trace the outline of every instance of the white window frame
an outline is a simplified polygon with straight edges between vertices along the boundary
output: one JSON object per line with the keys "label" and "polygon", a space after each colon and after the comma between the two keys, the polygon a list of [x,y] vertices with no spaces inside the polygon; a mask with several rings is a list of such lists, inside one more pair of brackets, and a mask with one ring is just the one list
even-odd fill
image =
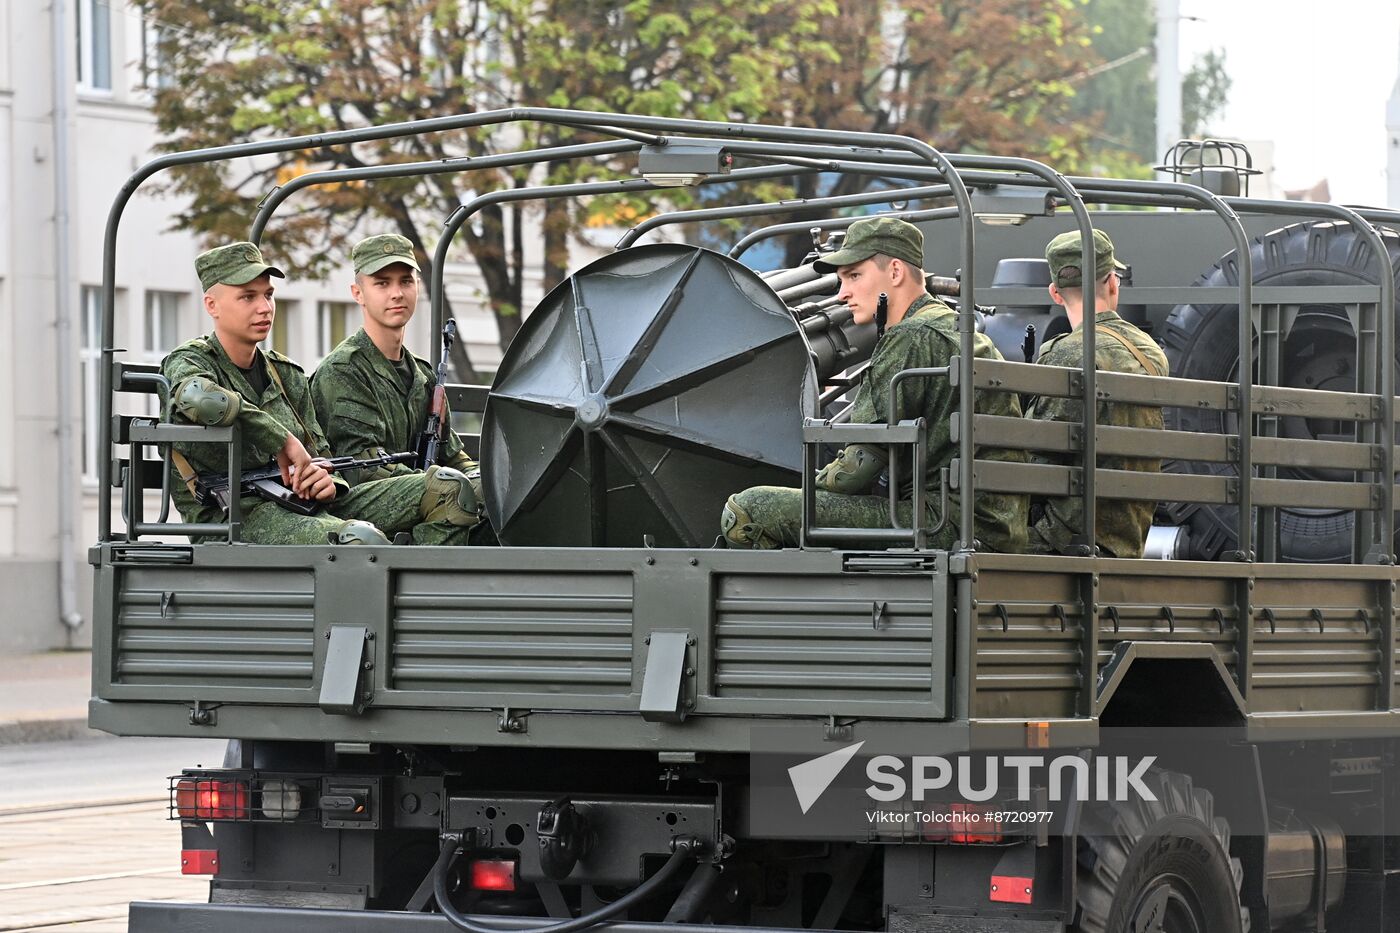
{"label": "white window frame", "polygon": [[[354,324],[354,312],[359,309],[355,302],[327,300],[319,300],[317,304],[317,363],[327,355],[340,341],[354,333],[358,329]],[[344,316],[344,332],[339,341],[335,338],[334,315],[338,313]]]}
{"label": "white window frame", "polygon": [[84,285],[81,289],[80,309],[82,326],[81,331],[80,366],[83,392],[82,417],[83,442],[82,470],[83,482],[94,486],[98,481],[98,468],[100,461],[98,421],[100,414],[99,400],[101,367],[103,358],[101,343],[101,290],[100,286]]}
{"label": "white window frame", "polygon": [[[115,52],[115,18],[120,13],[118,0],[75,0],[77,9],[76,23],[77,27],[78,74],[77,87],[82,93],[112,97],[116,76],[120,69]],[[100,7],[106,10],[106,52],[105,85],[95,82],[98,46],[95,41],[94,30],[94,12]]]}

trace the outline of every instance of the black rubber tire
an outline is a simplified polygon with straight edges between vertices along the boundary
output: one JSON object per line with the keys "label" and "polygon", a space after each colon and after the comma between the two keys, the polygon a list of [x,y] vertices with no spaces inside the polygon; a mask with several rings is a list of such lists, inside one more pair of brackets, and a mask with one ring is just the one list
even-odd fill
{"label": "black rubber tire", "polygon": [[[1294,224],[1256,238],[1251,249],[1255,285],[1347,285],[1376,284],[1381,265],[1373,249],[1349,225],[1331,222]],[[1355,373],[1349,369],[1356,342],[1341,306],[1304,305],[1283,350],[1282,381],[1288,386],[1355,391]],[[1173,376],[1233,382],[1239,365],[1237,310],[1235,305],[1180,305],[1173,309],[1165,323],[1163,342]],[[1279,512],[1282,561],[1349,562],[1354,515],[1350,512],[1286,509]],[[1182,503],[1165,506],[1172,522],[1190,526],[1192,558],[1212,560],[1235,547],[1238,512],[1233,506],[1213,506]],[[1210,432],[1235,431],[1233,421],[1219,412],[1169,408],[1164,412],[1168,429]],[[1194,283],[1203,286],[1238,286],[1238,255],[1232,251]],[[1171,472],[1234,476],[1236,471],[1227,465],[1166,461],[1163,468]],[[1300,418],[1285,418],[1280,432],[1285,436],[1311,437],[1326,429]],[[1400,237],[1390,233],[1384,239],[1392,260],[1400,269]],[[1328,479],[1335,477],[1279,468],[1281,478]]]}
{"label": "black rubber tire", "polygon": [[[1074,929],[1078,933],[1125,933],[1137,930],[1160,930],[1164,933],[1249,933],[1249,911],[1241,906],[1240,889],[1243,873],[1240,860],[1229,855],[1230,831],[1226,820],[1214,816],[1212,794],[1194,786],[1189,775],[1154,769],[1142,778],[1158,800],[1088,805],[1079,830],[1077,883],[1078,899]],[[1157,927],[1146,921],[1155,916],[1163,924]]]}

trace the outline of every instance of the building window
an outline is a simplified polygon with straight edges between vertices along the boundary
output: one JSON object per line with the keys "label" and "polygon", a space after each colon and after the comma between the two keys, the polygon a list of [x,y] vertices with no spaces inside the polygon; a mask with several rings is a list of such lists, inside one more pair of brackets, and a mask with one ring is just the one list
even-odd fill
{"label": "building window", "polygon": [[173,85],[173,80],[161,54],[161,43],[168,38],[170,27],[161,25],[147,15],[143,15],[140,32],[140,57],[143,86],[149,90],[169,88]]}
{"label": "building window", "polygon": [[356,330],[353,316],[358,307],[354,302],[320,301],[318,305],[318,358],[324,358],[335,347]]}
{"label": "building window", "polygon": [[101,350],[101,288],[94,286],[83,286],[81,290],[81,367],[83,430],[83,475],[85,480],[96,482],[99,462],[98,435],[100,368],[103,356]]}
{"label": "building window", "polygon": [[282,300],[277,302],[272,329],[262,345],[267,350],[275,351],[294,359],[296,355],[292,353],[290,336],[293,321],[300,317],[297,312],[298,302],[293,300]]}
{"label": "building window", "polygon": [[163,291],[146,291],[144,330],[144,349],[149,361],[157,362],[179,342],[179,328],[180,310],[184,300],[184,293]]}
{"label": "building window", "polygon": [[79,87],[86,90],[108,92],[112,90],[112,0],[77,0],[77,77]]}

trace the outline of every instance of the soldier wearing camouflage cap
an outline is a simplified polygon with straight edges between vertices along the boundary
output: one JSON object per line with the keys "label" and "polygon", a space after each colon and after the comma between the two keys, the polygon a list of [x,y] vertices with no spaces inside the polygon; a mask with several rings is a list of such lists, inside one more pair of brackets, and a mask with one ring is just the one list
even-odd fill
{"label": "soldier wearing camouflage cap", "polygon": [[[421,271],[411,242],[404,236],[388,234],[368,237],[353,245],[350,256],[355,274],[349,292],[363,312],[363,327],[332,350],[319,366],[310,383],[316,411],[335,456],[373,457],[380,451],[412,450],[425,426],[435,379],[434,367],[404,346],[405,331],[417,308]],[[449,429],[442,464],[466,474],[479,501],[481,497],[479,465],[465,452],[458,436]],[[347,477],[352,484],[419,473],[409,464],[395,464]],[[472,544],[491,543],[490,529],[484,521],[472,532]]]}
{"label": "soldier wearing camouflage cap", "polygon": [[[1120,273],[1128,268],[1117,261],[1113,243],[1103,231],[1095,230],[1095,357],[1097,370],[1152,375],[1168,375],[1168,363],[1162,351],[1148,335],[1118,315]],[[1079,231],[1060,234],[1048,243],[1045,254],[1051,272],[1050,298],[1064,307],[1072,330],[1042,344],[1037,362],[1044,365],[1083,369],[1083,258]],[[1149,501],[1102,499],[1096,506],[1096,538],[1099,548],[1110,556],[1140,558],[1157,503]],[[1083,535],[1083,509],[1080,497],[1063,497],[1034,502],[1028,547],[1034,553],[1074,553]],[[1159,407],[1102,401],[1097,405],[1097,424],[1161,429],[1164,421]],[[1032,400],[1026,417],[1080,423],[1084,413],[1079,399],[1041,397]],[[1102,469],[1160,472],[1160,459],[1100,455],[1097,466]],[[1036,453],[1031,456],[1035,462],[1075,465],[1072,456]]]}
{"label": "soldier wearing camouflage cap", "polygon": [[[924,286],[922,233],[914,226],[896,218],[865,218],[851,225],[840,250],[821,256],[813,266],[820,272],[836,271],[840,281],[839,297],[852,311],[857,324],[875,321],[879,294],[887,295],[887,329],[877,342],[869,367],[857,389],[850,421],[857,423],[889,423],[923,417],[927,425],[928,470],[921,480],[933,494],[927,522],[936,524],[941,472],[958,452],[950,436],[950,417],[958,405],[958,392],[944,379],[912,379],[901,382],[892,410],[888,410],[888,387],[895,374],[911,367],[944,367],[960,352],[956,312],[929,295]],[[877,482],[888,461],[885,447],[859,444],[849,446],[817,474],[817,524],[829,527],[892,528],[888,496],[874,493]],[[731,547],[766,548],[797,546],[801,533],[801,490],[778,487],[753,487],[729,497],[721,516],[722,533]],[[1024,549],[1028,503],[1025,496],[981,492],[973,503],[975,534],[982,548],[1015,553]],[[1003,392],[979,392],[976,404],[978,413],[1021,416],[1017,395]],[[962,501],[955,491],[949,497],[950,514],[930,545],[947,549],[956,543]],[[981,447],[978,459],[1023,461],[1020,451]],[[978,333],[974,346],[977,357],[1002,359],[990,340]],[[911,525],[912,492],[906,488],[897,509],[901,526]]]}
{"label": "soldier wearing camouflage cap", "polygon": [[[416,544],[465,543],[467,532],[476,519],[476,501],[462,475],[412,476],[349,489],[344,480],[327,472],[316,460],[330,451],[317,420],[307,379],[299,366],[284,355],[257,346],[270,332],[275,314],[273,277],[286,277],[280,269],[266,262],[257,245],[240,241],[198,255],[195,270],[205,291],[203,305],[214,323],[213,333],[186,342],[166,356],[160,367],[171,384],[175,420],[209,426],[239,425],[243,464],[250,468],[274,461],[281,467],[284,481],[298,496],[324,503],[323,510],[313,515],[296,514],[257,496],[242,498],[242,538],[254,544],[390,543],[386,533],[410,532]],[[226,450],[217,444],[180,442],[172,446],[173,499],[187,522],[208,523],[225,521],[223,510],[196,499],[193,486],[197,474],[220,474],[228,468]]]}

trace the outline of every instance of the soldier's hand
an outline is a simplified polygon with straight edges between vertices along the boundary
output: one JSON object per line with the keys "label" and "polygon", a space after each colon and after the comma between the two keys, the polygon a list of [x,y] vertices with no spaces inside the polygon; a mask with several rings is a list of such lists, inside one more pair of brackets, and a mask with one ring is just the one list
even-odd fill
{"label": "soldier's hand", "polygon": [[300,497],[324,502],[335,497],[336,489],[332,475],[322,465],[323,461],[311,460],[305,469],[296,469],[294,476],[293,491]]}
{"label": "soldier's hand", "polygon": [[288,433],[281,448],[274,455],[280,470],[283,484],[296,491],[294,474],[310,465],[312,458],[298,438]]}

